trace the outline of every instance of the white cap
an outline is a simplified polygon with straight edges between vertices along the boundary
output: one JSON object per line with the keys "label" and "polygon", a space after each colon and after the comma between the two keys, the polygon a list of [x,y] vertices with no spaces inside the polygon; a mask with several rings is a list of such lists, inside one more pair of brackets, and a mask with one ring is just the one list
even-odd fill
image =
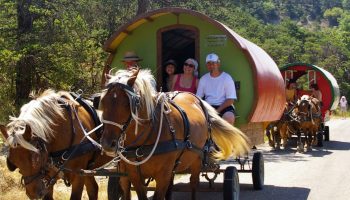
{"label": "white cap", "polygon": [[206,58],[206,63],[209,62],[220,62],[218,55],[217,55],[213,53],[209,54],[208,54]]}

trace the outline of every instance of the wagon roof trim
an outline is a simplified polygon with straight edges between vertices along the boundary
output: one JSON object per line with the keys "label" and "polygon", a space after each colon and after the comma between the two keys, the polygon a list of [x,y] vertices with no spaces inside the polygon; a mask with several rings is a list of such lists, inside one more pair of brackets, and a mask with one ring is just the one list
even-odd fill
{"label": "wagon roof trim", "polygon": [[146,13],[141,14],[132,19],[128,22],[118,28],[116,32],[104,43],[103,49],[107,52],[114,53],[115,49],[124,38],[134,30],[143,24],[151,21],[154,19],[167,14],[175,14],[173,15],[182,14],[188,14],[193,15],[211,23],[218,28],[227,33],[228,36],[242,49],[247,49],[244,41],[241,40],[244,39],[237,34],[233,34],[228,27],[221,23],[197,11],[182,8],[174,7],[168,7],[150,11]]}

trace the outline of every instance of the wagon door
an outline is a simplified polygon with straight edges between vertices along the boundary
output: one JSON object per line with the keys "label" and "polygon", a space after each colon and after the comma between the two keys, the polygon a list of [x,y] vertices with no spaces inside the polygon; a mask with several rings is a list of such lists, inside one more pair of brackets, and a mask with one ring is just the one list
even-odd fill
{"label": "wagon door", "polygon": [[163,65],[167,60],[171,59],[175,60],[177,64],[176,73],[183,73],[183,65],[184,61],[188,58],[195,58],[198,62],[199,58],[199,31],[196,27],[192,26],[184,25],[175,25],[159,29],[157,33],[157,87],[164,86],[165,70]]}

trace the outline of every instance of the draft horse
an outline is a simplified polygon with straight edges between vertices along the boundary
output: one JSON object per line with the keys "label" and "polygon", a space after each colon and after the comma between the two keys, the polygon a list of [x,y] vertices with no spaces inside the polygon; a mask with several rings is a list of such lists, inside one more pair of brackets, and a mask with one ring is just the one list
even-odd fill
{"label": "draft horse", "polygon": [[226,159],[233,155],[245,155],[249,150],[247,137],[239,130],[218,116],[215,110],[208,104],[190,93],[157,93],[155,89],[155,80],[149,70],[137,69],[132,71],[120,70],[109,79],[106,90],[102,91],[100,106],[104,128],[101,140],[102,149],[110,156],[119,156],[129,176],[125,179],[130,180],[134,187],[140,200],[147,200],[147,191],[144,184],[144,179],[153,178],[156,182],[156,187],[153,199],[171,198],[171,189],[175,172],[185,172],[191,173],[190,182],[192,193],[192,199],[196,198],[195,192],[198,185],[202,162],[203,149],[207,141],[212,139],[217,147],[213,153],[214,159]]}
{"label": "draft horse", "polygon": [[[320,102],[315,98],[311,96],[307,95],[303,95],[298,101],[297,103],[298,107],[297,106],[298,110],[297,112],[300,123],[300,130],[304,133],[305,137],[305,145],[306,151],[310,149],[311,149],[311,145],[316,146],[318,143],[318,139],[317,135],[318,131],[320,131],[322,120]],[[300,134],[299,132],[298,139],[298,151],[303,152],[304,150],[303,144],[301,140]]]}
{"label": "draft horse", "polygon": [[299,130],[300,124],[296,111],[297,111],[297,105],[296,103],[286,102],[284,112],[280,120],[271,122],[267,127],[266,130],[266,134],[269,141],[269,145],[275,149],[280,149],[281,143],[283,140],[282,145],[285,149],[286,148],[288,143],[288,139],[290,139],[293,134],[297,134]]}
{"label": "draft horse", "polygon": [[19,167],[19,172],[22,176],[21,181],[26,190],[27,196],[31,199],[36,199],[40,198],[49,199],[53,199],[53,186],[58,178],[62,178],[67,185],[71,184],[72,188],[70,199],[81,199],[83,189],[85,184],[89,199],[97,199],[98,195],[98,186],[93,176],[81,176],[76,172],[80,169],[91,169],[100,166],[110,160],[110,157],[100,155],[100,151],[92,141],[92,139],[97,140],[98,138],[96,133],[91,133],[91,142],[84,134],[85,129],[92,130],[97,124],[96,119],[82,105],[72,98],[70,94],[66,92],[60,92],[56,93],[52,90],[45,90],[40,96],[21,107],[19,116],[10,118],[10,122],[6,127],[1,125],[1,131],[7,143],[10,146],[7,161],[8,170],[13,171]]}

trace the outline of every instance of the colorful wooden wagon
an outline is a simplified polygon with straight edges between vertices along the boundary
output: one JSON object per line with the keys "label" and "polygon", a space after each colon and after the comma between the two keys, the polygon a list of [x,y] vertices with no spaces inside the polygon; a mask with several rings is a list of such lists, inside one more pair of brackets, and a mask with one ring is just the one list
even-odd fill
{"label": "colorful wooden wagon", "polygon": [[[303,63],[293,63],[284,66],[280,69],[283,77],[286,82],[292,80],[298,82],[299,88],[298,95],[311,94],[310,88],[312,84],[317,84],[322,94],[322,102],[323,104],[321,110],[323,123],[324,122],[328,121],[332,111],[336,109],[339,103],[340,94],[338,85],[336,80],[331,73],[322,68],[315,65]],[[324,132],[325,140],[328,141],[329,139],[329,127],[324,125]]]}
{"label": "colorful wooden wagon", "polygon": [[205,58],[207,54],[214,52],[220,56],[222,70],[226,71],[232,76],[236,83],[238,100],[234,103],[239,116],[235,124],[243,130],[250,138],[253,145],[255,145],[263,142],[263,136],[264,122],[278,120],[282,115],[285,103],[285,90],[283,79],[276,64],[266,52],[255,44],[245,39],[223,24],[201,13],[191,10],[179,8],[163,8],[146,13],[137,17],[119,28],[106,42],[104,46],[104,50],[110,53],[104,72],[108,72],[112,68],[123,68],[121,61],[125,52],[130,50],[134,51],[143,59],[139,64],[144,68],[150,68],[157,78],[157,82],[159,89],[163,84],[164,74],[163,63],[169,59],[175,59],[179,65],[177,71],[182,71],[182,64],[187,58],[192,57],[199,61],[199,72],[200,76],[206,73]]}
{"label": "colorful wooden wagon", "polygon": [[[195,58],[199,64],[199,77],[207,72],[205,61],[206,54],[215,53],[219,55],[221,62],[221,69],[230,74],[235,81],[238,99],[234,102],[238,116],[235,124],[250,138],[252,146],[264,143],[264,125],[268,122],[280,119],[286,102],[284,82],[278,67],[271,57],[260,47],[237,34],[225,25],[201,13],[191,10],[180,8],[162,8],[137,16],[132,20],[119,28],[105,43],[104,50],[110,53],[104,69],[104,74],[109,72],[111,68],[123,69],[121,61],[126,51],[134,51],[142,59],[139,63],[142,68],[150,68],[157,78],[158,89],[160,90],[164,83],[165,70],[163,64],[170,59],[174,59],[179,65],[176,71],[181,72],[183,62],[188,58]],[[250,165],[248,170],[243,169],[246,159],[241,160],[241,171],[253,171],[253,180],[254,188],[261,189],[263,184],[263,159],[261,153],[254,154],[252,168]],[[224,190],[225,199],[236,199],[237,195],[231,187],[236,180],[235,169],[228,167],[225,172],[224,188],[227,187],[232,189]],[[104,78],[101,83],[104,84]]]}

